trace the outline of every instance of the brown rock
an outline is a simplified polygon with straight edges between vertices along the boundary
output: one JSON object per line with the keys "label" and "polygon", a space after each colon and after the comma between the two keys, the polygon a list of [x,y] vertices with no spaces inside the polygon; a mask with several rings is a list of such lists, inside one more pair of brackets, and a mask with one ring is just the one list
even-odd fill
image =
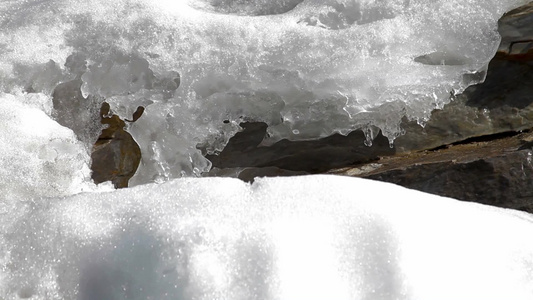
{"label": "brown rock", "polygon": [[[135,173],[139,165],[141,158],[141,152],[140,148],[131,135],[124,130],[125,122],[116,115],[109,115],[109,104],[105,102],[102,105],[100,114],[101,118],[101,123],[108,126],[102,132],[94,146],[91,156],[92,161],[91,168],[93,172],[92,177],[96,184],[110,180],[114,184],[115,188],[123,188],[128,186],[128,181]],[[142,114],[144,108],[139,107],[133,117],[132,122],[138,119]]]}

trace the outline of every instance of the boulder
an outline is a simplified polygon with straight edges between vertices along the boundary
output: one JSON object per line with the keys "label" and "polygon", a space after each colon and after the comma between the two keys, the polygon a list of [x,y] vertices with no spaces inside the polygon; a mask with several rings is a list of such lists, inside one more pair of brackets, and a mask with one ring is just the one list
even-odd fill
{"label": "boulder", "polygon": [[[96,184],[107,181],[111,181],[116,188],[123,188],[128,186],[128,181],[135,173],[139,165],[141,158],[141,151],[139,146],[130,134],[124,130],[126,124],[118,115],[110,115],[109,103],[103,102],[101,110],[101,123],[108,126],[102,132],[94,145],[91,156],[92,161],[91,168],[93,172],[92,178]],[[125,120],[131,122],[136,121],[142,114],[144,108],[139,107],[135,113],[132,120]]]}
{"label": "boulder", "polygon": [[81,92],[82,80],[78,78],[74,80],[59,84],[53,91],[53,116],[58,123],[73,130],[79,140],[86,145],[92,145],[92,149],[88,149],[91,153],[91,161],[92,179],[98,184],[110,180],[116,188],[127,187],[129,179],[135,174],[141,159],[140,147],[133,138],[125,129],[126,125],[125,121],[134,122],[142,115],[144,108],[140,106],[133,116],[132,120],[122,120],[119,116],[110,114],[110,108],[103,98],[94,96],[83,97]]}

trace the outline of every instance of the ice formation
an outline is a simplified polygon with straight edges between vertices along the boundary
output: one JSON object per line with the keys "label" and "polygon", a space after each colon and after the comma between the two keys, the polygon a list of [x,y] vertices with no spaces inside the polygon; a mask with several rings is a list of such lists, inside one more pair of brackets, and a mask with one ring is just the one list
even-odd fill
{"label": "ice formation", "polygon": [[[356,128],[366,129],[370,139],[379,129],[392,140],[401,133],[399,122],[404,117],[424,123],[431,110],[450,101],[450,96],[483,79],[486,66],[498,46],[497,20],[506,11],[523,4],[526,0],[329,0],[279,0],[273,1],[201,0],[155,1],[142,0],[92,1],[29,0],[3,2],[0,8],[0,87],[2,92],[11,94],[34,93],[51,103],[51,94],[58,84],[78,79],[84,96],[92,95],[89,99],[106,99],[121,116],[129,116],[138,105],[146,106],[146,114],[129,129],[142,147],[143,162],[132,184],[163,180],[184,175],[196,175],[210,168],[210,164],[201,154],[198,144],[210,153],[220,151],[231,136],[239,130],[239,123],[247,120],[262,121],[268,124],[269,137],[265,144],[281,139],[313,139],[337,132],[346,133]],[[72,128],[92,118],[82,115],[62,125]],[[75,104],[94,108],[98,104],[91,103]]]}
{"label": "ice formation", "polygon": [[390,184],[354,178],[330,176],[306,176],[302,177],[259,179],[252,185],[230,178],[194,178],[176,179],[163,184],[151,184],[105,193],[87,193],[74,196],[33,202],[18,220],[0,232],[0,299],[56,299],[233,299],[515,299],[531,299],[533,295],[533,240],[529,238],[533,230],[533,217],[526,213],[457,201],[410,190]]}

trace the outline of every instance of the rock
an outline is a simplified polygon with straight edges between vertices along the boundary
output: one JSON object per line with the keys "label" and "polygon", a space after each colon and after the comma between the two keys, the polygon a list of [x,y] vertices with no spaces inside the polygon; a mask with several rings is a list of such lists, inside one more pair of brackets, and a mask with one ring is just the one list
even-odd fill
{"label": "rock", "polygon": [[261,175],[260,168],[273,167],[283,170],[292,171],[301,171],[305,173],[313,173],[324,172],[332,168],[376,160],[380,156],[393,154],[395,151],[389,147],[388,139],[380,134],[374,141],[372,147],[364,146],[365,136],[362,131],[355,131],[345,136],[337,134],[322,139],[311,141],[296,141],[282,140],[270,146],[259,146],[266,133],[267,125],[263,123],[242,123],[243,131],[236,134],[229,142],[223,151],[218,155],[206,155],[216,169],[254,167],[258,176],[267,176],[267,173]]}
{"label": "rock", "polygon": [[[109,115],[109,104],[105,102],[102,105],[100,114],[101,118],[101,123],[107,126],[100,135],[94,146],[91,156],[92,161],[91,168],[93,172],[92,178],[96,184],[107,181],[111,181],[116,188],[123,188],[128,186],[128,181],[135,173],[139,165],[141,158],[141,151],[139,146],[130,134],[124,130],[125,122],[116,115]],[[135,122],[141,115],[145,108],[139,107],[133,116],[132,120],[125,120],[129,122]]]}
{"label": "rock", "polygon": [[[502,40],[498,52],[504,53],[519,54],[525,52],[529,44],[533,43],[533,26],[530,25],[533,24],[533,2],[530,3],[506,13],[499,21],[499,30]],[[514,45],[511,50],[511,44],[518,41],[525,41]],[[528,49],[532,49],[530,45]]]}
{"label": "rock", "polygon": [[457,95],[455,100],[447,105],[441,110],[434,111],[430,119],[424,128],[413,122],[406,122],[402,125],[407,134],[396,139],[394,144],[397,153],[405,153],[415,150],[430,149],[470,138],[511,131],[519,131],[533,127],[533,84],[533,74],[532,69],[533,61],[519,62],[510,60],[508,55],[498,55],[490,62],[487,76],[484,83],[469,87],[462,95]]}
{"label": "rock", "polygon": [[[389,182],[430,193],[507,208],[518,209],[533,213],[533,126],[533,2],[527,5],[509,12],[500,19],[499,26],[502,41],[497,53],[488,66],[486,74],[482,72],[473,76],[487,77],[483,83],[469,87],[440,110],[433,111],[430,119],[424,127],[406,120],[401,124],[406,134],[397,138],[394,143],[394,149],[390,149],[387,140],[379,134],[371,148],[364,146],[365,136],[361,131],[354,131],[345,137],[337,135],[314,141],[299,142],[281,141],[269,147],[261,147],[260,143],[266,132],[266,124],[243,124],[244,130],[233,138],[219,156],[208,156],[219,173],[241,178],[250,182],[256,176],[275,176],[284,170],[301,171],[308,173],[322,172],[329,167],[337,168],[326,173],[361,177]],[[418,60],[431,59],[424,56]],[[254,167],[243,171],[243,167]]]}
{"label": "rock", "polygon": [[410,188],[434,194],[501,207],[523,210],[533,214],[533,131],[517,134],[509,136],[499,135],[486,137],[429,151],[423,151],[391,157],[384,157],[371,165],[363,165],[353,168],[346,168],[329,171],[329,173],[367,178],[394,183]]}
{"label": "rock", "polygon": [[[105,102],[103,98],[93,96],[83,97],[81,90],[82,80],[80,78],[60,84],[53,91],[53,116],[58,123],[73,130],[78,138],[87,145],[93,145],[91,152],[91,161],[92,178],[97,184],[107,181],[112,181],[116,188],[127,187],[129,179],[135,174],[141,159],[141,152],[139,146],[130,134],[124,130],[125,122],[116,115],[109,115],[109,104]],[[144,108],[140,106],[133,116],[132,120],[124,120],[130,122],[134,122],[143,114]]]}

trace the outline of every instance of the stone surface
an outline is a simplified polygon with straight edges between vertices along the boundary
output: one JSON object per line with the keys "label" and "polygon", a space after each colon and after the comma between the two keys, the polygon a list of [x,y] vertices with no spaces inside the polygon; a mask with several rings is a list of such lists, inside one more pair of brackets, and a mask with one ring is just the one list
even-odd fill
{"label": "stone surface", "polygon": [[461,144],[451,145],[436,150],[424,151],[390,157],[385,157],[371,164],[334,170],[329,172],[335,174],[361,177],[394,183],[410,188],[434,194],[451,197],[462,200],[470,201],[502,207],[522,210],[533,213],[533,131],[509,136],[501,135],[485,137],[483,139],[471,140]]}
{"label": "stone surface", "polygon": [[[124,130],[125,122],[116,115],[110,115],[109,110],[109,104],[104,102],[100,113],[101,119],[101,123],[107,126],[100,135],[94,146],[91,156],[92,161],[91,168],[93,172],[92,178],[96,184],[107,181],[111,181],[116,188],[123,188],[128,186],[128,181],[135,173],[139,165],[141,158],[141,151],[139,146],[130,134]],[[142,114],[143,108],[140,107],[135,113],[132,120],[127,120],[130,122],[137,120]]]}
{"label": "stone surface", "polygon": [[455,97],[456,99],[441,110],[434,111],[431,118],[423,129],[414,122],[407,122],[403,124],[406,134],[395,141],[395,148],[399,154],[415,150],[429,149],[474,137],[510,131],[518,131],[533,127],[533,71],[533,60],[524,62],[510,60],[508,55],[499,54],[490,63],[486,80],[483,84],[469,87],[464,93]]}
{"label": "stone surface", "polygon": [[441,110],[434,111],[427,125],[423,128],[412,122],[407,122],[403,124],[406,134],[395,141],[396,150],[401,153],[414,150],[429,149],[473,137],[487,135],[509,131],[518,131],[533,127],[533,2],[511,11],[504,15],[499,21],[499,32],[502,38],[498,51],[489,64],[485,80],[482,84],[472,86],[468,88],[461,94],[454,97],[454,101],[447,105]]}
{"label": "stone surface", "polygon": [[[273,176],[318,173],[332,169],[352,165],[360,166],[350,171],[366,174],[381,164],[376,162],[380,158],[436,148],[481,136],[492,136],[499,133],[515,132],[533,127],[533,3],[507,13],[500,21],[501,44],[486,73],[482,71],[471,76],[487,76],[484,83],[470,87],[461,94],[453,96],[454,100],[440,110],[434,110],[431,118],[424,127],[406,120],[402,124],[406,134],[395,139],[394,148],[390,148],[388,140],[378,133],[370,148],[365,146],[366,136],[361,130],[354,131],[346,136],[336,135],[313,141],[293,141],[283,140],[269,146],[261,145],[266,133],[266,123],[241,123],[243,131],[236,134],[220,154],[206,156],[213,164],[214,169],[205,176],[234,176],[250,182],[257,176]],[[118,187],[125,187],[129,178],[135,173],[140,159],[139,146],[124,129],[125,123],[116,116],[102,116],[102,123],[110,127],[103,130],[93,148],[93,178],[97,183],[110,180]],[[90,118],[98,116],[97,109],[104,99],[84,98],[80,93],[81,80],[77,79],[57,86],[53,94],[54,110],[58,122],[70,128],[84,141],[94,140],[101,127],[91,127],[86,124],[99,124]],[[509,165],[522,159],[526,152],[513,150],[514,156],[500,156],[490,159],[500,161],[510,159]],[[454,165],[451,157],[447,164],[438,165],[465,172],[471,165],[474,170],[479,163]],[[477,152],[477,158],[487,160],[485,152]],[[383,175],[383,180],[394,180]],[[498,163],[484,161],[492,166]],[[435,193],[444,193],[435,187]],[[132,118],[134,122],[142,112]],[[493,167],[495,171],[507,172]]]}
{"label": "stone surface", "polygon": [[388,139],[379,134],[370,148],[364,144],[365,136],[362,131],[355,131],[345,136],[337,134],[322,139],[310,141],[296,141],[282,140],[270,146],[261,146],[260,144],[266,134],[266,123],[242,123],[243,131],[236,134],[229,142],[223,151],[218,155],[209,155],[205,156],[213,163],[214,168],[234,168],[255,167],[257,175],[261,173],[258,168],[273,167],[286,170],[313,173],[323,172],[332,168],[376,160],[380,156],[394,154],[395,150],[390,148]]}
{"label": "stone surface", "polygon": [[[73,130],[77,137],[86,145],[93,145],[92,149],[87,149],[91,154],[91,162],[92,178],[96,184],[111,180],[116,188],[127,187],[129,179],[135,174],[141,159],[140,147],[129,133],[124,130],[126,123],[117,116],[109,114],[109,104],[102,98],[91,96],[83,97],[81,90],[82,80],[78,78],[58,85],[53,91],[53,116],[58,123]],[[130,122],[135,122],[142,114],[145,108],[139,107],[133,116],[131,120],[124,120]]]}
{"label": "stone surface", "polygon": [[[508,12],[499,20],[499,31],[502,37],[502,40],[498,52],[507,52],[515,54],[519,54],[525,52],[526,47],[531,48],[531,43],[533,43],[533,20],[533,2],[530,3],[521,7]],[[513,45],[513,46],[510,52],[510,44],[517,41],[526,41],[522,43]]]}

